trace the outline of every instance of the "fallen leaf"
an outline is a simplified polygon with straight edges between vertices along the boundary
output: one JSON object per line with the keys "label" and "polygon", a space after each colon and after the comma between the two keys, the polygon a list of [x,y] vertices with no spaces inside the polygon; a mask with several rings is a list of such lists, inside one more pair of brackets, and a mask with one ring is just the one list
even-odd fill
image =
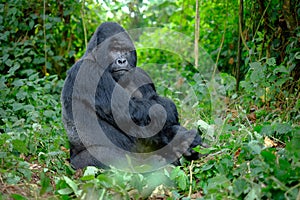
{"label": "fallen leaf", "polygon": [[272,140],[268,137],[266,136],[264,140],[264,143],[265,147],[276,147],[278,144]]}
{"label": "fallen leaf", "polygon": [[234,153],[234,158],[237,159],[237,158],[240,154],[241,150],[241,148],[237,148],[239,149]]}

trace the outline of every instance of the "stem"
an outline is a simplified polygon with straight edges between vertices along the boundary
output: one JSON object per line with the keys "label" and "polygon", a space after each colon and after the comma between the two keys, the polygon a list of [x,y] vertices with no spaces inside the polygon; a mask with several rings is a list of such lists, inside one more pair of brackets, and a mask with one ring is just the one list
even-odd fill
{"label": "stem", "polygon": [[47,67],[46,69],[47,63],[47,51],[46,53],[47,47],[46,32],[45,24],[46,22],[45,23],[46,19],[46,0],[44,0],[43,3],[43,27],[44,43],[44,55],[45,63],[42,70],[45,76],[47,73]]}
{"label": "stem", "polygon": [[192,173],[193,165],[193,161],[192,159],[191,164],[189,167],[190,178],[189,183],[190,181],[189,192],[188,197],[190,197],[192,192],[192,184],[193,176],[192,178],[193,172]]}
{"label": "stem", "polygon": [[85,17],[84,19],[85,13],[84,12],[85,0],[83,0],[82,3],[81,15],[83,27],[84,35],[84,40],[86,48],[86,50],[88,45],[87,38],[87,33],[85,23]]}
{"label": "stem", "polygon": [[269,0],[269,2],[263,13],[263,15],[261,17],[255,32],[253,37],[253,41],[257,33],[261,23],[264,17],[269,6],[271,2],[271,0]]}
{"label": "stem", "polygon": [[217,65],[220,57],[221,50],[223,46],[225,38],[226,30],[227,27],[228,13],[226,19],[224,22],[224,29],[222,37],[221,42],[217,56],[217,57],[213,71],[212,78],[212,80],[214,80],[217,69]]}
{"label": "stem", "polygon": [[241,48],[242,37],[241,39],[242,32],[241,34],[241,32],[243,29],[243,6],[243,0],[240,0],[239,11],[239,26],[238,24],[239,29],[238,31],[240,36],[238,40],[238,53],[237,57],[236,74],[236,91],[237,93],[239,89],[240,75],[241,59],[242,46]]}
{"label": "stem", "polygon": [[198,68],[199,51],[199,30],[200,24],[199,7],[199,0],[196,0],[196,14],[195,19],[196,17],[195,24],[195,44],[194,48],[195,60],[195,68]]}

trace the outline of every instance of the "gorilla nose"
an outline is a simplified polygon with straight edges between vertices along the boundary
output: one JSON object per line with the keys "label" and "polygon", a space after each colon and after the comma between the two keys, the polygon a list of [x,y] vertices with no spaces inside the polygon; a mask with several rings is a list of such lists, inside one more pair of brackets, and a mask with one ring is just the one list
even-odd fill
{"label": "gorilla nose", "polygon": [[119,58],[116,60],[116,64],[121,67],[126,67],[127,65],[127,60],[124,58]]}

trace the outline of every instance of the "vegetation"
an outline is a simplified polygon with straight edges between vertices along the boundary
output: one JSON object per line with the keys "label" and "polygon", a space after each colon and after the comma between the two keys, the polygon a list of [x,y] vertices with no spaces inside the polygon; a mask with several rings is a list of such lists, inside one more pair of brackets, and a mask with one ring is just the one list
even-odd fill
{"label": "vegetation", "polygon": [[[0,3],[0,53],[0,199],[121,199],[296,199],[300,199],[300,67],[300,30],[299,26],[300,6],[299,0],[211,1],[193,0],[155,1],[70,1],[47,0],[40,1],[26,0],[8,0]],[[158,27],[157,31],[147,31],[137,36],[138,64],[151,75],[159,93],[170,98],[177,104],[181,116],[181,123],[188,128],[196,128],[202,131],[204,140],[210,147],[205,149],[199,147],[195,150],[208,155],[192,162],[182,160],[183,165],[179,167],[171,167],[147,174],[133,174],[116,170],[105,170],[89,167],[84,170],[73,171],[68,162],[69,150],[67,137],[61,120],[60,94],[67,69],[83,55],[88,40],[98,25],[105,21],[115,21],[121,24],[129,31],[137,28]],[[194,56],[194,40],[199,43],[199,53]],[[167,48],[151,48],[157,44],[165,44]],[[171,43],[182,41],[178,49]],[[200,19],[199,32],[197,32],[197,19]],[[175,42],[169,33],[175,33]]]}

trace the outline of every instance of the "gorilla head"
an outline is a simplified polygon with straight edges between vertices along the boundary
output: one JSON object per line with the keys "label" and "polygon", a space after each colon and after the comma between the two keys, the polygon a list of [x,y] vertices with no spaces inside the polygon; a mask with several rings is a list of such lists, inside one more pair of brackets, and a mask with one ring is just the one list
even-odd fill
{"label": "gorilla head", "polygon": [[[131,39],[125,29],[121,27],[118,23],[112,22],[106,22],[100,25],[92,37],[86,52],[85,55],[87,55],[96,49],[96,51],[100,49],[101,55],[101,64],[104,61],[110,66],[107,68],[117,82],[120,78],[120,77],[130,70],[136,67],[137,57],[135,47]],[[99,55],[99,51],[97,54]],[[105,57],[102,56],[105,55]]]}

